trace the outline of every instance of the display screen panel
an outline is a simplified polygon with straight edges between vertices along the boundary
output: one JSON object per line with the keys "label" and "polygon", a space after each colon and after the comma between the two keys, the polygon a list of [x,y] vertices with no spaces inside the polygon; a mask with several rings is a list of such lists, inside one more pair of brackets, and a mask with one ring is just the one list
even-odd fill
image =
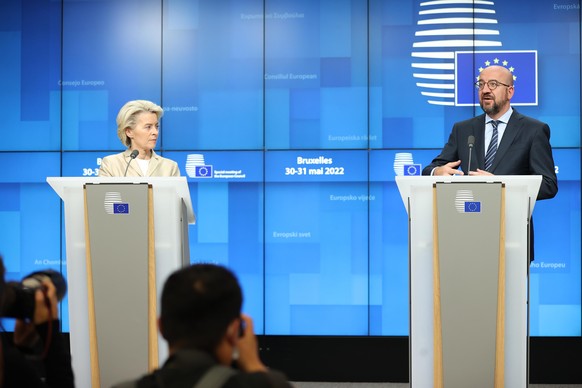
{"label": "display screen panel", "polygon": [[[536,258],[530,268],[530,334],[534,336],[581,336],[580,201],[580,21],[579,8],[539,0],[475,4],[458,14],[438,2],[382,0],[257,0],[37,1],[14,1],[0,3],[0,103],[4,120],[0,158],[6,167],[0,175],[0,214],[4,228],[0,243],[9,278],[17,280],[36,269],[55,268],[66,274],[65,231],[62,201],[46,182],[48,176],[96,177],[102,157],[124,150],[117,134],[116,115],[123,103],[135,99],[151,100],[165,108],[156,151],[178,162],[182,175],[187,177],[197,223],[189,226],[191,262],[216,262],[231,267],[239,277],[245,293],[244,310],[253,316],[257,333],[273,335],[408,336],[408,219],[394,177],[410,172],[403,165],[426,166],[439,153],[455,123],[482,113],[474,85],[480,67],[496,62],[513,69],[516,95],[514,110],[549,123],[559,188],[556,198],[537,202],[534,212]],[[63,326],[68,331],[67,300],[62,304]],[[455,22],[434,23],[437,17]],[[475,25],[465,21],[479,15]]]}

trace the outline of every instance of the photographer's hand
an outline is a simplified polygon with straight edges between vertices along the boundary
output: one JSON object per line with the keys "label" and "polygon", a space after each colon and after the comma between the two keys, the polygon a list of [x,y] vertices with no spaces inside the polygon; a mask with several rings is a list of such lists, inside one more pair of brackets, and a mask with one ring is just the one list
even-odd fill
{"label": "photographer's hand", "polygon": [[20,319],[16,319],[14,331],[14,344],[19,347],[24,348],[33,348],[41,338],[36,330],[36,325],[42,324],[50,320],[54,320],[58,318],[58,311],[57,304],[56,289],[53,283],[48,279],[43,281],[42,288],[35,291],[35,307],[33,319],[30,323]]}
{"label": "photographer's hand", "polygon": [[35,308],[33,321],[36,325],[44,323],[50,320],[58,319],[58,304],[56,292],[56,288],[50,279],[44,279],[42,283],[42,287],[35,292]]}
{"label": "photographer's hand", "polygon": [[246,372],[253,372],[266,371],[267,367],[261,362],[259,355],[257,338],[254,333],[253,322],[250,316],[242,314],[240,319],[244,321],[244,333],[238,340],[237,346],[239,351],[239,356],[236,362],[239,368]]}

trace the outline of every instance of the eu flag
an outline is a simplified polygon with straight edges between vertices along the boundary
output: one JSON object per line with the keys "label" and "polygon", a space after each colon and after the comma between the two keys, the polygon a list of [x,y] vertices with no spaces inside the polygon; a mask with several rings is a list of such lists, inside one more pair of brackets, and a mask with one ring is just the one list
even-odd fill
{"label": "eu flag", "polygon": [[514,95],[511,101],[512,105],[538,105],[537,62],[537,50],[522,50],[518,51],[487,51],[465,52],[455,52],[456,105],[479,105],[478,90],[475,86],[480,70],[491,65],[497,65],[506,67],[511,71],[514,77]]}
{"label": "eu flag", "polygon": [[209,165],[201,165],[199,166],[195,166],[194,175],[196,177],[207,178],[211,178],[213,175],[213,166]]}
{"label": "eu flag", "polygon": [[465,213],[480,213],[481,211],[481,202],[470,201],[466,201],[468,202],[465,202]]}
{"label": "eu flag", "polygon": [[113,203],[113,213],[116,214],[129,214],[129,204],[127,203]]}
{"label": "eu flag", "polygon": [[408,165],[403,165],[403,175],[406,176],[417,176],[421,175],[421,164],[406,164]]}

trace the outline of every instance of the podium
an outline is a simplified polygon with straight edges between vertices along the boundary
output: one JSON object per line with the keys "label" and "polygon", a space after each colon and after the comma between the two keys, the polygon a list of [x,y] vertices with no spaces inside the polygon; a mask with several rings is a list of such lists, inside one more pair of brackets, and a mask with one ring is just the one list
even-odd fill
{"label": "podium", "polygon": [[528,386],[528,360],[529,332],[528,327],[529,223],[541,182],[542,176],[412,176],[395,178],[409,218],[410,378],[411,387],[481,387],[512,388]]}
{"label": "podium", "polygon": [[46,180],[64,202],[71,353],[76,385],[80,387],[108,387],[115,383],[140,376],[157,367],[159,362],[167,357],[167,347],[162,345],[163,340],[157,331],[158,299],[164,282],[172,271],[189,264],[188,225],[195,222],[188,185],[185,177],[154,177],[100,178],[50,177]]}

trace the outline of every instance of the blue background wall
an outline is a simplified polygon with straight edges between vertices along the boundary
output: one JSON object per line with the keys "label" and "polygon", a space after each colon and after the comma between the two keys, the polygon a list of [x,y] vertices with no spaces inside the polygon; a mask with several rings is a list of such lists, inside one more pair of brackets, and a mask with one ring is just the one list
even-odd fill
{"label": "blue background wall", "polygon": [[[439,152],[454,122],[480,113],[472,84],[485,60],[504,59],[515,69],[517,91],[524,91],[524,102],[515,109],[549,123],[559,185],[557,198],[536,204],[536,259],[531,268],[531,334],[535,336],[581,336],[580,153],[580,2],[517,1],[492,3],[475,9],[399,0],[90,0],[86,1],[0,0],[0,111],[1,115],[0,171],[0,250],[8,268],[8,279],[19,279],[33,271],[51,267],[67,272],[61,201],[45,181],[48,176],[95,176],[101,157],[123,150],[116,134],[115,118],[119,108],[130,99],[149,99],[165,107],[158,152],[177,161],[188,179],[198,224],[190,227],[191,260],[224,263],[237,273],[245,290],[245,310],[255,318],[257,333],[271,335],[407,336],[408,332],[407,216],[393,178],[402,172],[394,161],[403,156],[425,166]],[[186,169],[188,155],[201,154],[214,175],[198,177]],[[468,36],[449,36],[441,29],[461,27],[492,30]],[[432,18],[474,17],[470,22],[429,24]],[[325,159],[327,163],[318,165],[300,164],[301,158]],[[474,49],[477,53],[461,64],[463,53]],[[63,307],[65,330],[68,326],[66,302]],[[534,60],[523,57],[522,52],[533,53]],[[422,31],[438,29],[432,37]]]}

